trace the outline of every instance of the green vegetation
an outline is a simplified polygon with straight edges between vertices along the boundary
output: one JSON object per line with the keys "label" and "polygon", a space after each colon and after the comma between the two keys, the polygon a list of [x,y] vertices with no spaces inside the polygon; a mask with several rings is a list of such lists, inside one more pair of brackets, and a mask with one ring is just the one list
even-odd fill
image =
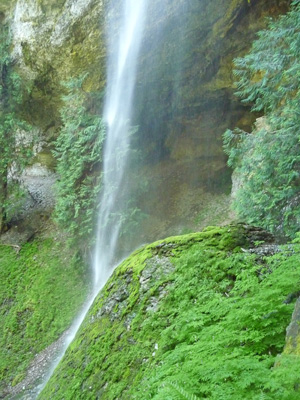
{"label": "green vegetation", "polygon": [[29,138],[27,132],[30,126],[22,120],[18,114],[18,106],[22,100],[22,93],[24,90],[24,84],[18,74],[13,70],[13,61],[10,55],[10,33],[8,27],[0,23],[0,146],[1,150],[0,165],[0,233],[4,230],[8,221],[8,211],[12,203],[17,204],[17,199],[21,192],[18,183],[22,169],[28,162],[31,157],[32,138]]}
{"label": "green vegetation", "polygon": [[[54,217],[61,227],[67,231],[72,242],[84,248],[88,248],[91,244],[99,207],[99,202],[103,179],[102,166],[102,149],[105,138],[105,126],[99,114],[101,99],[101,93],[88,93],[83,90],[83,85],[88,75],[83,75],[64,84],[68,92],[63,98],[65,104],[61,111],[62,127],[59,135],[55,143],[55,149],[53,153],[57,161],[57,171],[59,175],[59,179],[56,185],[57,191],[57,200],[55,208]],[[107,192],[109,198],[114,193],[116,197],[115,209],[109,216],[107,223],[110,227],[117,223],[121,225],[119,234],[121,241],[130,240],[134,230],[146,216],[137,205],[138,200],[147,187],[147,182],[140,182],[136,169],[141,156],[139,151],[125,147],[121,140],[119,144],[115,149],[117,163],[113,168],[119,168],[122,163],[122,158],[130,155],[130,165],[126,173],[127,179],[122,182],[119,187],[114,187],[115,175],[118,171],[113,170],[105,171],[108,177],[107,181],[111,184]],[[133,136],[137,131],[137,127],[128,127],[128,134],[124,128],[124,135]],[[127,191],[130,182],[134,182],[131,186],[131,196],[128,200]],[[118,191],[117,196],[114,192]]]}
{"label": "green vegetation", "polygon": [[233,167],[240,182],[240,187],[236,194],[235,208],[239,216],[245,220],[281,234],[293,237],[298,229],[300,221],[300,210],[299,206],[300,198],[300,147],[299,143],[300,135],[299,103],[300,95],[299,75],[300,67],[300,52],[299,48],[300,32],[300,6],[299,1],[294,1],[290,12],[275,21],[270,21],[268,29],[261,31],[258,38],[253,44],[251,51],[246,56],[235,60],[238,94],[244,102],[252,104],[253,111],[263,112],[265,116],[265,122],[256,128],[253,133],[249,134],[238,129],[226,132],[224,136],[225,150],[229,157],[229,165]]}
{"label": "green vegetation", "polygon": [[285,330],[290,321],[294,305],[290,295],[299,291],[300,261],[300,245],[296,243],[282,248],[280,253],[268,257],[248,252],[246,248],[261,244],[269,236],[246,226],[239,225],[221,228],[211,227],[201,233],[170,238],[138,250],[117,269],[95,302],[76,337],[58,368],[42,393],[40,399],[78,399],[167,400],[187,399],[234,400],[246,399],[253,400],[295,400],[299,398],[299,359],[293,354],[281,355],[285,342]]}
{"label": "green vegetation", "polygon": [[16,384],[24,378],[28,367],[34,356],[60,337],[72,321],[86,297],[88,286],[86,276],[82,262],[77,256],[70,252],[62,242],[50,237],[43,239],[35,240],[24,245],[18,254],[10,245],[0,245],[0,312],[1,316],[0,333],[1,352],[0,361],[0,369],[1,393],[7,384]]}
{"label": "green vegetation", "polygon": [[99,115],[99,103],[96,99],[94,94],[83,92],[82,85],[86,75],[76,79],[72,79],[65,85],[69,93],[64,98],[65,105],[62,109],[61,115],[62,119],[62,128],[56,141],[54,154],[57,160],[57,171],[60,178],[57,184],[57,201],[55,211],[56,220],[63,228],[67,230],[73,239],[86,243],[91,236],[94,226],[95,216],[97,212],[97,203],[101,187],[101,175],[102,149],[105,133],[104,125]]}

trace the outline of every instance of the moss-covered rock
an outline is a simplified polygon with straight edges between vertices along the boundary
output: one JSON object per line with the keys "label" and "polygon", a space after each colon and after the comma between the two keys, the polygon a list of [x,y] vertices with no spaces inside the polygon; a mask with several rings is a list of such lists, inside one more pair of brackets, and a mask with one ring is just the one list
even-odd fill
{"label": "moss-covered rock", "polygon": [[[298,359],[289,357],[281,368],[272,369],[284,347],[285,331],[293,311],[293,300],[286,301],[287,297],[299,289],[299,245],[279,248],[268,244],[273,239],[262,231],[248,226],[239,225],[221,228],[210,227],[200,233],[170,238],[139,249],[119,266],[95,301],[74,341],[41,395],[39,399],[178,399],[182,393],[188,398],[235,399],[298,399],[297,387],[299,367]],[[287,365],[293,366],[295,373],[286,381]]]}
{"label": "moss-covered rock", "polygon": [[[286,341],[285,354],[293,354],[299,356],[300,356],[300,298],[298,298],[295,305],[295,308],[293,313],[291,322],[287,329]],[[298,292],[291,294],[294,295],[289,297],[288,301],[291,301],[300,295],[300,294],[299,290]]]}
{"label": "moss-covered rock", "polygon": [[[36,367],[37,371],[31,372],[31,376],[27,378],[27,371],[36,356],[59,338],[71,323],[87,295],[88,289],[88,276],[86,268],[80,257],[70,250],[59,232],[49,228],[38,235],[35,239],[25,243],[20,242],[20,235],[15,235],[15,241],[10,244],[8,240],[4,243],[4,235],[0,245],[0,313],[1,317],[0,332],[1,351],[0,362],[0,398],[12,398],[14,393],[23,392],[24,385],[28,389],[28,383],[32,384],[35,378],[40,378],[49,364],[49,360],[46,354]],[[52,356],[56,352],[52,349]]]}
{"label": "moss-covered rock", "polygon": [[0,6],[0,12],[2,15],[0,19],[0,21],[5,17],[5,13],[10,12],[14,6],[16,2],[16,0],[2,0]]}
{"label": "moss-covered rock", "polygon": [[19,0],[15,8],[11,8],[13,40],[13,54],[18,63],[19,71],[28,82],[29,92],[23,103],[23,112],[31,122],[46,132],[49,128],[60,127],[60,109],[62,105],[61,97],[65,90],[60,83],[72,77],[85,73],[89,74],[84,89],[88,91],[93,90],[102,90],[105,83],[105,46],[103,21],[104,21],[103,1],[96,1],[90,0],[85,2],[75,1],[32,0],[34,1]]}

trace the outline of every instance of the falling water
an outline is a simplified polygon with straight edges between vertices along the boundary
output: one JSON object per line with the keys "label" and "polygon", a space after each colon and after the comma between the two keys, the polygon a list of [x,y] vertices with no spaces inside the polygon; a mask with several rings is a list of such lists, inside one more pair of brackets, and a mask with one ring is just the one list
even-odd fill
{"label": "falling water", "polygon": [[[113,218],[112,224],[112,216],[120,216],[122,212],[122,204],[126,204],[127,186],[125,173],[128,155],[130,132],[130,122],[138,54],[142,38],[147,0],[125,0],[122,5],[121,16],[117,17],[118,13],[115,12],[115,4],[107,10],[108,20],[107,34],[108,42],[107,92],[104,110],[104,117],[107,127],[106,145],[104,149],[103,182],[103,188],[101,196],[95,255],[93,265],[93,292],[85,304],[80,314],[70,328],[59,354],[52,364],[50,369],[43,382],[38,389],[38,394],[44,388],[64,354],[67,348],[74,338],[87,312],[99,291],[104,285],[112,272],[118,261],[115,257],[121,225],[121,219]],[[120,28],[116,34],[116,27]]]}
{"label": "falling water", "polygon": [[[121,216],[124,211],[123,207],[126,201],[126,191],[128,187],[125,174],[128,155],[130,134],[130,123],[138,54],[141,42],[145,18],[146,0],[126,0],[123,5],[122,18],[117,40],[113,31],[117,21],[112,20],[108,27],[107,36],[109,40],[108,46],[110,53],[108,64],[108,88],[104,111],[104,119],[107,125],[107,138],[104,153],[104,173],[103,192],[99,214],[97,244],[94,265],[94,284],[97,289],[101,288],[105,283],[112,270],[121,226]],[[119,216],[118,220],[114,218],[111,224],[111,216]]]}

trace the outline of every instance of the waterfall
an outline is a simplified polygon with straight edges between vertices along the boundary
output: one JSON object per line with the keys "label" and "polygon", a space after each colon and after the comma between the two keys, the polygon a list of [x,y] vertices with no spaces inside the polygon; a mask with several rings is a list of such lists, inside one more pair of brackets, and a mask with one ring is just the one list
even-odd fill
{"label": "waterfall", "polygon": [[[107,11],[108,18],[107,35],[108,41],[107,90],[104,109],[104,117],[107,127],[107,134],[103,157],[103,188],[100,203],[95,254],[93,264],[93,292],[85,304],[81,312],[71,326],[66,336],[63,347],[51,366],[41,385],[37,389],[39,395],[49,380],[68,347],[73,340],[83,320],[99,291],[105,284],[116,265],[115,255],[118,245],[118,240],[121,227],[121,218],[114,218],[112,223],[112,215],[120,217],[124,211],[122,207],[129,193],[125,174],[128,155],[130,132],[130,122],[134,90],[138,55],[143,33],[147,0],[126,0],[120,3],[123,10],[115,11],[116,4],[111,4]],[[129,252],[134,249],[128,249]]]}
{"label": "waterfall", "polygon": [[[107,36],[109,52],[107,82],[107,93],[104,110],[104,119],[107,125],[107,138],[104,150],[104,167],[103,190],[99,215],[96,249],[94,264],[94,286],[98,289],[104,285],[112,269],[121,226],[121,217],[126,201],[128,184],[125,173],[128,156],[130,133],[130,125],[133,95],[136,75],[137,60],[142,37],[145,16],[146,0],[127,0],[122,5],[123,9],[121,15],[120,28],[116,39],[115,26],[119,24],[113,17],[108,26]],[[112,11],[108,10],[108,15],[114,15]],[[111,216],[115,217],[111,223]]]}

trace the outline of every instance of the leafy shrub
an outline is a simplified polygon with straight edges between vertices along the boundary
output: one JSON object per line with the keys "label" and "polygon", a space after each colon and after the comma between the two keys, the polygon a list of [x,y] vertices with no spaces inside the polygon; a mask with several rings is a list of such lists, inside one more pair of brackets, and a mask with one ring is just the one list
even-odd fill
{"label": "leafy shrub", "polygon": [[275,21],[270,21],[267,29],[260,32],[258,38],[253,44],[251,51],[245,56],[235,60],[238,94],[243,102],[252,104],[253,111],[264,112],[266,122],[249,134],[238,129],[232,131],[228,130],[224,135],[224,145],[225,151],[229,156],[229,165],[234,167],[240,183],[234,205],[240,217],[250,222],[269,229],[274,232],[293,237],[299,226],[300,220],[300,146],[299,142],[300,136],[299,104],[300,98],[299,73],[300,69],[300,6],[299,1],[294,1],[290,12]]}
{"label": "leafy shrub", "polygon": [[74,240],[82,240],[87,242],[93,231],[97,208],[97,201],[101,187],[102,148],[105,135],[105,127],[100,116],[92,112],[93,96],[84,92],[82,86],[85,76],[65,82],[68,93],[63,99],[66,105],[61,110],[62,128],[56,141],[54,154],[57,160],[57,170],[59,177],[57,184],[57,202],[55,210],[55,218],[70,234]]}
{"label": "leafy shrub", "polygon": [[21,172],[32,156],[32,139],[27,134],[30,129],[29,124],[24,121],[20,116],[18,110],[19,105],[22,101],[22,94],[25,89],[26,84],[16,72],[14,68],[10,53],[11,35],[7,26],[1,24],[0,27],[0,146],[1,150],[0,165],[0,232],[5,228],[8,221],[7,215],[12,202],[10,196],[14,196],[14,203],[16,203],[18,198],[22,192],[19,184]]}

